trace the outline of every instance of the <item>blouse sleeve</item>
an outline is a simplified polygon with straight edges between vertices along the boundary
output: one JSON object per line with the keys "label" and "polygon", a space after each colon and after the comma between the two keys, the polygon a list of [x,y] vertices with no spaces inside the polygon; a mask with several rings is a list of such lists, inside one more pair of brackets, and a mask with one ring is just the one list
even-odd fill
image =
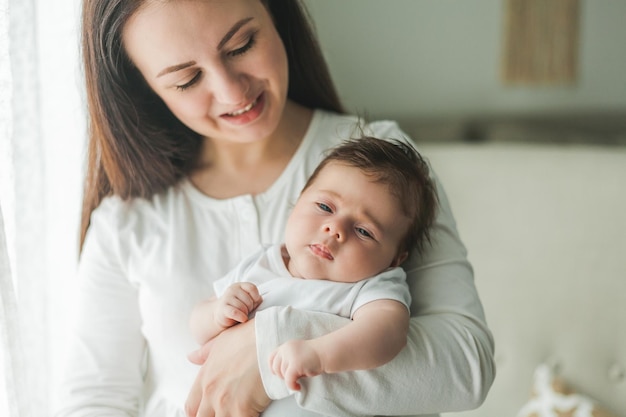
{"label": "blouse sleeve", "polygon": [[67,356],[68,362],[60,389],[60,408],[55,417],[84,417],[96,415],[119,416],[135,416],[139,414],[141,393],[143,384],[142,363],[146,346],[140,330],[141,325],[136,288],[128,281],[121,254],[128,252],[122,249],[115,225],[116,217],[111,212],[112,207],[105,200],[99,209],[94,212],[81,256],[78,275],[77,303]]}
{"label": "blouse sleeve", "polygon": [[[459,237],[446,195],[435,177],[440,201],[439,214],[431,236],[433,244],[425,253],[404,265],[412,295],[410,328],[407,347],[389,363],[373,370],[339,373],[304,379],[302,391],[294,394],[298,403],[303,408],[327,415],[348,416],[380,414],[385,415],[413,415],[456,411],[476,408],[483,402],[495,376],[494,345],[474,283],[472,267],[467,259],[466,250]],[[261,374],[265,389],[271,398],[276,399],[290,395],[283,381],[269,371],[268,356],[278,345],[290,339],[316,337],[347,323],[342,318],[285,308],[272,308],[256,315],[257,345]]]}

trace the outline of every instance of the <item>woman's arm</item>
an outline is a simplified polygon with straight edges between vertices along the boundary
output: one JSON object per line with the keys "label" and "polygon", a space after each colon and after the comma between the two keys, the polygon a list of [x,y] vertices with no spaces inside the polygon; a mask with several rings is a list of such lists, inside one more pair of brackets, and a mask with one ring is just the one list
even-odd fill
{"label": "woman's arm", "polygon": [[[359,371],[319,376],[303,381],[303,389],[296,394],[297,401],[304,408],[327,415],[422,414],[470,409],[477,407],[483,402],[495,376],[493,357],[494,345],[474,283],[472,269],[466,257],[466,251],[458,236],[455,223],[443,190],[439,186],[440,211],[432,235],[433,244],[420,259],[413,259],[407,266],[407,278],[412,294],[411,316],[407,347],[388,364],[370,371]],[[262,379],[269,396],[275,400],[290,395],[284,381],[272,374],[266,360],[277,346],[291,339],[318,337],[348,322],[327,315],[304,312],[286,308],[271,308],[256,314],[257,348]]]}
{"label": "woman's arm", "polygon": [[323,336],[307,340],[291,340],[281,345],[270,357],[270,365],[274,374],[283,378],[290,389],[299,390],[301,385],[296,381],[302,377],[311,377],[324,373],[333,373],[374,368],[389,362],[406,346],[409,316],[406,306],[396,300],[382,299],[367,303],[356,311],[351,322],[345,326]]}
{"label": "woman's arm", "polygon": [[145,342],[140,330],[141,322],[138,305],[136,288],[130,284],[121,266],[120,249],[112,233],[111,221],[100,214],[94,214],[81,257],[77,282],[79,286],[76,295],[78,303],[73,315],[75,322],[70,337],[64,378],[60,386],[60,408],[54,416],[59,417],[83,417],[96,415],[121,416],[138,415],[143,384],[143,372],[142,365],[145,355]]}

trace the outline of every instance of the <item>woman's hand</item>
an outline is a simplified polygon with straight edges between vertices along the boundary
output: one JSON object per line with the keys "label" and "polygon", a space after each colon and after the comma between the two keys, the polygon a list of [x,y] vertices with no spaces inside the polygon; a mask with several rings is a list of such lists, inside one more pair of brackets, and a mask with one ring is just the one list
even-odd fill
{"label": "woman's hand", "polygon": [[244,322],[226,330],[203,346],[195,359],[200,360],[206,358],[191,389],[185,405],[186,414],[190,417],[219,417],[223,416],[236,417],[256,417],[267,408],[270,403],[261,381],[257,358],[254,319]]}

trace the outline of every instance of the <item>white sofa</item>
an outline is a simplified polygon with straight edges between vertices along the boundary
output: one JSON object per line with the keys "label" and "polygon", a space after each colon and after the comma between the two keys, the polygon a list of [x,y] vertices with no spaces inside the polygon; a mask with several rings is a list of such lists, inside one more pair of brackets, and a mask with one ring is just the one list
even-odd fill
{"label": "white sofa", "polygon": [[419,150],[430,160],[444,185],[475,272],[475,278],[496,343],[497,378],[485,402],[479,409],[466,412],[445,414],[446,417],[514,417],[530,397],[534,371],[543,362],[563,378],[572,390],[592,398],[619,417],[626,417],[626,146],[490,142],[483,143],[418,143]]}

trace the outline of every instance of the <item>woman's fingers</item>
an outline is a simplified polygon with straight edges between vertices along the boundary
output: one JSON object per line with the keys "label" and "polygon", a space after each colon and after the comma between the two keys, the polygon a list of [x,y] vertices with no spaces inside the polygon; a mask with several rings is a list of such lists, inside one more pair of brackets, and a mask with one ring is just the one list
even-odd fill
{"label": "woman's fingers", "polygon": [[212,339],[198,349],[192,352],[188,355],[188,359],[193,363],[199,365],[203,365],[209,355],[212,345]]}
{"label": "woman's fingers", "polygon": [[196,349],[187,355],[187,359],[192,363],[199,365],[201,365],[204,361],[201,356],[200,351],[200,349]]}
{"label": "woman's fingers", "polygon": [[214,400],[215,396],[212,387],[205,377],[207,370],[207,366],[203,364],[193,384],[185,404],[185,412],[188,417],[216,417],[216,411],[214,405],[215,401]]}
{"label": "woman's fingers", "polygon": [[[206,396],[201,400],[196,416],[193,417],[217,417],[218,415],[211,405],[211,401]],[[223,415],[226,416],[226,414]]]}
{"label": "woman's fingers", "polygon": [[201,383],[202,373],[202,367],[193,383],[185,403],[185,413],[187,417],[196,417],[200,404],[202,400],[202,387]]}

